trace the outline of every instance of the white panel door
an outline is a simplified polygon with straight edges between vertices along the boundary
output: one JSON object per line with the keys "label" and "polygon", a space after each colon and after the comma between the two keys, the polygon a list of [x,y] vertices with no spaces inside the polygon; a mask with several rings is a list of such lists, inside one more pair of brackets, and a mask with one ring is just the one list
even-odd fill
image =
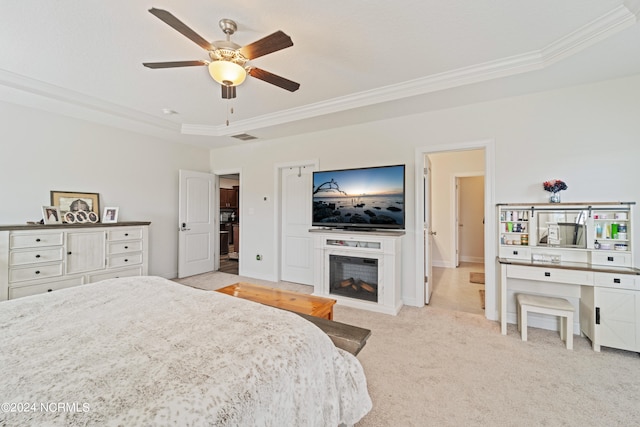
{"label": "white panel door", "polygon": [[281,276],[282,280],[309,285],[313,285],[313,240],[309,231],[312,219],[312,178],[313,166],[304,166],[302,167],[289,167],[281,169],[282,197],[282,237]]}
{"label": "white panel door", "polygon": [[214,236],[215,227],[214,216],[214,176],[207,173],[179,170],[179,222],[178,277],[182,278],[215,270],[214,269],[214,249],[215,245]]}

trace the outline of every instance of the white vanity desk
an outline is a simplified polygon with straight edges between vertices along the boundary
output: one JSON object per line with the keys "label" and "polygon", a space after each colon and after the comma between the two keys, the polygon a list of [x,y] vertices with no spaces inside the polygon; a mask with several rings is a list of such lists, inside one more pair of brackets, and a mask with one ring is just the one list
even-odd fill
{"label": "white vanity desk", "polygon": [[[612,347],[632,351],[640,351],[640,270],[634,268],[633,246],[633,202],[590,202],[586,203],[498,204],[498,226],[500,278],[500,311],[501,333],[507,334],[507,323],[517,323],[515,294],[522,293],[564,298],[572,304],[575,310],[573,330],[575,334],[586,335],[591,341],[595,351],[599,351],[601,346]],[[532,312],[528,317],[531,326],[558,331],[558,318]]]}
{"label": "white vanity desk", "polygon": [[[630,267],[615,267],[592,265],[583,263],[567,262],[557,264],[498,258],[501,268],[500,310],[501,328],[502,335],[507,333],[507,322],[516,323],[515,293],[522,292],[562,297],[568,299],[576,309],[578,324],[574,326],[574,331],[586,335],[591,341],[595,351],[599,351],[601,346],[613,347],[633,351],[640,351],[640,270]],[[538,319],[538,326],[550,326],[543,323],[550,319]],[[553,326],[547,329],[557,329]]]}

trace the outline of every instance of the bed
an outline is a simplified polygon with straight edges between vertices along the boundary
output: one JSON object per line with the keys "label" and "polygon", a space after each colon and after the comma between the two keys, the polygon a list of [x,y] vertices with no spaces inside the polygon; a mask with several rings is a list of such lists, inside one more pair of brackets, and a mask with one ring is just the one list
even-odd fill
{"label": "bed", "polygon": [[354,356],[336,347],[320,329],[296,314],[219,293],[190,288],[159,277],[133,277],[114,279],[0,303],[0,395],[4,403],[0,412],[0,425],[203,425],[228,426],[333,426],[354,424],[372,408],[362,367]]}

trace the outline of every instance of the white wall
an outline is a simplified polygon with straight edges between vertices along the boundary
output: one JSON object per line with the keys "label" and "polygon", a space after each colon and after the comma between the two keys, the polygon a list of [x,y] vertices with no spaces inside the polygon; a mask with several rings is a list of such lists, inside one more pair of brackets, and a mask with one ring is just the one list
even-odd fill
{"label": "white wall", "polygon": [[23,224],[27,221],[42,219],[41,206],[50,204],[50,190],[99,193],[101,206],[116,206],[120,208],[118,221],[150,221],[150,274],[171,278],[177,276],[177,231],[178,169],[209,171],[208,150],[170,143],[154,138],[20,106],[0,102],[1,135],[0,156],[0,224]]}
{"label": "white wall", "polygon": [[[542,188],[542,181],[555,178],[566,180],[569,188],[562,195],[564,201],[637,201],[640,197],[637,185],[639,181],[640,137],[640,74],[632,77],[409,116],[270,141],[252,143],[211,151],[211,169],[241,168],[243,180],[242,202],[243,210],[243,250],[265,254],[263,261],[257,261],[252,257],[245,257],[241,273],[272,279],[278,270],[273,260],[277,246],[276,235],[272,230],[276,220],[273,196],[264,203],[262,195],[275,195],[275,164],[303,159],[318,158],[320,169],[344,168],[405,163],[407,167],[407,232],[403,244],[403,281],[402,292],[404,303],[420,305],[417,295],[415,248],[421,233],[415,231],[414,168],[416,148],[491,139],[495,140],[494,202],[546,202],[548,195]],[[635,233],[633,244],[638,248],[640,233]],[[640,251],[636,250],[636,265],[640,265]],[[489,235],[490,243],[495,246],[495,236]],[[486,312],[490,318],[497,318],[497,313]],[[486,283],[487,289],[496,283]]]}

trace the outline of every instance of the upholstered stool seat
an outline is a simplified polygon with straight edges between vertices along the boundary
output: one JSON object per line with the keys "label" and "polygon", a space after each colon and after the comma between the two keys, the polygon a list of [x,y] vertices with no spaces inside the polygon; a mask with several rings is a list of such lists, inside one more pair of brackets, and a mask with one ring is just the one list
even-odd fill
{"label": "upholstered stool seat", "polygon": [[561,319],[561,326],[560,331],[561,339],[566,341],[566,348],[570,350],[573,348],[573,322],[574,308],[568,300],[561,298],[527,294],[516,294],[518,315],[518,328],[521,332],[522,341],[527,341],[527,317],[529,312],[559,316]]}

